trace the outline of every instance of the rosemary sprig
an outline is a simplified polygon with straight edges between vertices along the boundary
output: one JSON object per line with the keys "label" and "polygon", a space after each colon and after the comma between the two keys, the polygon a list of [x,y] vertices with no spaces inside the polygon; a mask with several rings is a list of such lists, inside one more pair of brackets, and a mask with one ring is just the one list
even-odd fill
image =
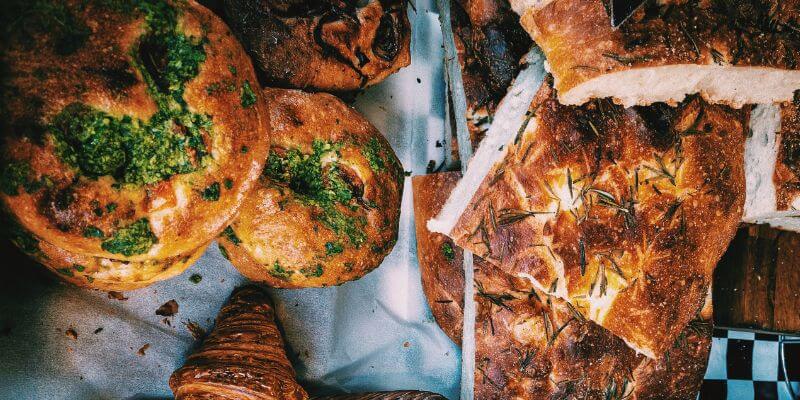
{"label": "rosemary sprig", "polygon": [[483,285],[480,281],[476,281],[476,286],[478,290],[477,294],[482,297],[488,300],[492,304],[512,312],[512,310],[506,303],[506,302],[514,299],[514,296],[508,293],[504,293],[498,294],[486,292],[486,291]]}
{"label": "rosemary sprig", "polygon": [[531,211],[515,209],[500,209],[499,214],[497,221],[498,226],[505,226],[513,224],[521,221],[529,217],[537,215],[552,214],[552,212],[538,211]]}
{"label": "rosemary sprig", "polygon": [[529,350],[531,349],[526,349],[526,350],[522,357],[520,358],[519,369],[520,372],[524,372],[533,360],[537,353],[537,349],[533,348],[535,349]]}
{"label": "rosemary sprig", "polygon": [[584,276],[586,271],[586,261],[585,242],[583,238],[579,238],[579,254],[580,270],[581,276]]}

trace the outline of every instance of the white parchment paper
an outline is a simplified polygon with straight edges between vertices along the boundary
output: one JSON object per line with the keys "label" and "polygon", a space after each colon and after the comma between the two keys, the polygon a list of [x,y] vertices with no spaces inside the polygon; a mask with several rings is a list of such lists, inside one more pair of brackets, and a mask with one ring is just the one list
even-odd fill
{"label": "white parchment paper", "polygon": [[[159,399],[172,397],[166,380],[197,344],[186,325],[190,320],[207,330],[232,289],[245,281],[212,244],[201,260],[179,277],[136,291],[125,293],[127,300],[110,299],[105,293],[90,291],[62,284],[4,243],[0,263],[0,377],[0,399]],[[436,325],[426,304],[420,282],[413,229],[412,197],[409,183],[404,194],[399,241],[382,266],[358,281],[333,288],[271,291],[299,381],[313,394],[400,389],[418,389],[438,392],[452,399],[458,398],[460,351]],[[442,162],[442,150],[434,145],[444,139],[444,87],[440,25],[432,1],[417,1],[409,13],[413,26],[412,65],[358,96],[355,106],[386,135],[407,171],[421,175],[430,161]],[[177,315],[166,319],[155,314],[156,308],[173,298],[180,305]],[[199,284],[189,281],[193,273],[203,276]],[[77,340],[64,334],[69,328],[77,332]],[[144,355],[136,354],[145,345]]]}

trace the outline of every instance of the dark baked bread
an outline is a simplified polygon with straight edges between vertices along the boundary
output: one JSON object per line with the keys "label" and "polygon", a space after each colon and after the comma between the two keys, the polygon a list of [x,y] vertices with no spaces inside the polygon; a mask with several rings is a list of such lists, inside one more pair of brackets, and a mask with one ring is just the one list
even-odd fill
{"label": "dark baked bread", "polygon": [[[535,399],[569,398],[582,399],[693,399],[700,388],[710,350],[711,336],[709,311],[697,315],[661,360],[653,361],[635,353],[623,341],[592,322],[585,319],[581,313],[564,301],[534,289],[524,280],[515,278],[476,256],[474,262],[477,294],[476,343],[476,399],[530,398]],[[461,307],[455,300],[442,309],[438,299],[463,299],[463,287],[450,283],[450,276],[462,276],[462,251],[443,235],[431,232],[422,224],[417,224],[417,248],[423,286],[437,322],[456,342],[460,342],[462,318]],[[436,213],[443,205],[443,196],[429,196],[431,192],[450,192],[460,174],[452,172],[413,177],[415,218]],[[440,248],[445,244],[453,247],[452,256],[440,257]]]}
{"label": "dark baked bread", "polygon": [[266,86],[273,86],[331,91],[343,91],[359,89],[379,82],[410,63],[410,28],[406,13],[406,0],[371,0],[363,2],[352,0],[327,0],[315,1],[293,0],[224,0],[228,21],[254,59],[261,72]]}
{"label": "dark baked bread", "polygon": [[522,24],[545,53],[561,103],[573,105],[582,104],[593,98],[611,98],[627,107],[661,102],[678,103],[688,94],[699,93],[706,101],[740,107],[746,104],[766,104],[791,100],[793,92],[800,88],[800,32],[800,0],[744,0],[722,1],[709,0],[689,1],[680,0],[650,1],[617,29],[612,28],[606,8],[607,0],[512,0],[512,5],[521,16]]}
{"label": "dark baked bread", "polygon": [[[732,238],[741,217],[744,200],[744,140],[747,130],[747,113],[722,106],[712,106],[695,97],[673,109],[663,104],[625,109],[603,100],[579,107],[561,105],[545,83],[529,122],[486,176],[448,233],[459,244],[515,277],[527,278],[539,289],[566,300],[602,326],[624,339],[634,349],[652,358],[661,357],[700,308],[711,281],[712,270]],[[477,183],[461,181],[464,186]]]}
{"label": "dark baked bread", "polygon": [[201,399],[296,400],[307,399],[308,395],[296,381],[293,369],[286,356],[282,336],[275,322],[274,311],[269,298],[262,290],[254,286],[247,286],[235,290],[217,317],[215,327],[197,350],[187,358],[184,366],[174,372],[170,378],[169,384],[177,400]]}
{"label": "dark baked bread", "polygon": [[332,95],[306,93],[295,90],[267,89],[266,94],[270,98],[273,136],[272,150],[257,188],[247,197],[238,217],[224,233],[220,242],[231,261],[243,275],[253,280],[284,288],[313,287],[336,285],[359,278],[379,265],[393,247],[397,239],[401,196],[404,177],[403,170],[392,149],[380,132],[359,114]]}
{"label": "dark baked bread", "polygon": [[14,0],[3,3],[4,34],[0,55],[4,69],[0,91],[2,115],[2,168],[0,201],[26,231],[60,249],[83,256],[128,261],[164,260],[189,254],[200,244],[207,243],[225,229],[261,172],[269,144],[269,117],[248,56],[222,21],[194,1],[141,1],[137,2]]}

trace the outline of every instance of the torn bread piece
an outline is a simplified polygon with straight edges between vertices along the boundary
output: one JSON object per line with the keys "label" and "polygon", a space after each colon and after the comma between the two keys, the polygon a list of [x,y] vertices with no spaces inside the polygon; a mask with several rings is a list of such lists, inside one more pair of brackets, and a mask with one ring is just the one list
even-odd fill
{"label": "torn bread piece", "polygon": [[[656,362],[638,355],[620,339],[587,319],[578,311],[562,300],[532,288],[525,280],[514,277],[477,257],[475,261],[478,311],[476,325],[476,353],[475,398],[486,399],[550,399],[565,395],[587,399],[625,398],[630,399],[693,399],[700,387],[709,356],[711,338],[710,311],[700,315],[690,323],[668,351],[669,355]],[[462,306],[457,300],[463,298],[463,272],[461,268],[462,251],[446,236],[429,231],[419,220],[439,212],[444,200],[461,176],[457,171],[413,177],[417,246],[423,287],[437,323],[457,343],[461,342]]]}
{"label": "torn bread piece", "polygon": [[431,221],[428,228],[454,238],[456,243],[512,275],[527,278],[538,289],[568,301],[589,318],[626,341],[630,347],[654,359],[662,356],[702,305],[714,267],[733,236],[742,214],[744,195],[744,144],[747,112],[707,104],[696,97],[673,109],[663,104],[625,109],[601,99],[583,107],[561,106],[549,85],[543,85],[526,126],[508,146],[507,154],[493,162],[489,173],[475,174],[470,170],[452,193],[461,193],[460,187],[478,187],[467,206],[451,214],[446,205],[437,218]]}
{"label": "torn bread piece", "polygon": [[774,104],[756,106],[752,114],[750,125],[750,134],[746,142],[745,158],[747,189],[744,222],[759,224],[765,223],[781,230],[800,231],[800,102],[796,100],[782,105]]}
{"label": "torn bread piece", "polygon": [[594,98],[610,98],[626,107],[664,102],[674,105],[689,94],[699,93],[706,101],[725,104],[738,108],[746,104],[766,104],[791,100],[793,92],[800,88],[800,0],[683,1],[649,1],[617,29],[612,28],[604,0],[553,0],[549,1],[511,0],[512,6],[521,16],[521,23],[546,55],[550,72],[554,75],[560,102],[570,105],[580,105]]}

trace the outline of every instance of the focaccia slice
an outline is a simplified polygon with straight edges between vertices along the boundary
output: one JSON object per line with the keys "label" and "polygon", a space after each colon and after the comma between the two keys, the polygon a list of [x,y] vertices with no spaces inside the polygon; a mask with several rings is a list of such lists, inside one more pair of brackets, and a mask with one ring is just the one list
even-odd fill
{"label": "focaccia slice", "polygon": [[[668,351],[670,355],[656,362],[638,355],[614,335],[585,318],[566,302],[536,290],[525,280],[515,278],[489,263],[474,257],[477,294],[475,399],[541,399],[564,398],[599,399],[617,398],[638,399],[693,399],[701,385],[710,349],[710,309],[691,323]],[[460,342],[463,319],[463,286],[462,251],[446,236],[431,232],[420,220],[438,212],[460,176],[458,171],[413,177],[417,248],[423,286],[434,316],[441,327],[456,343]]]}
{"label": "focaccia slice", "polygon": [[[674,109],[663,104],[625,109],[603,100],[579,107],[561,105],[547,83],[534,101],[527,125],[507,147],[505,156],[493,165],[463,209],[441,214],[428,226],[455,239],[456,243],[512,275],[526,278],[539,290],[567,300],[590,319],[625,340],[629,346],[653,359],[662,356],[702,305],[714,267],[733,236],[742,213],[744,194],[743,147],[747,114],[693,98]],[[460,185],[478,185],[465,178]]]}
{"label": "focaccia slice", "polygon": [[800,0],[685,1],[681,0],[649,1],[618,29],[612,28],[606,8],[608,0],[511,0],[512,6],[521,16],[521,23],[547,56],[550,72],[554,75],[561,102],[572,105],[582,104],[594,98],[611,98],[627,107],[662,102],[676,103],[682,101],[687,94],[697,93],[710,102],[727,104],[738,108],[745,104],[765,104],[791,100],[793,91],[800,89],[800,19]]}

